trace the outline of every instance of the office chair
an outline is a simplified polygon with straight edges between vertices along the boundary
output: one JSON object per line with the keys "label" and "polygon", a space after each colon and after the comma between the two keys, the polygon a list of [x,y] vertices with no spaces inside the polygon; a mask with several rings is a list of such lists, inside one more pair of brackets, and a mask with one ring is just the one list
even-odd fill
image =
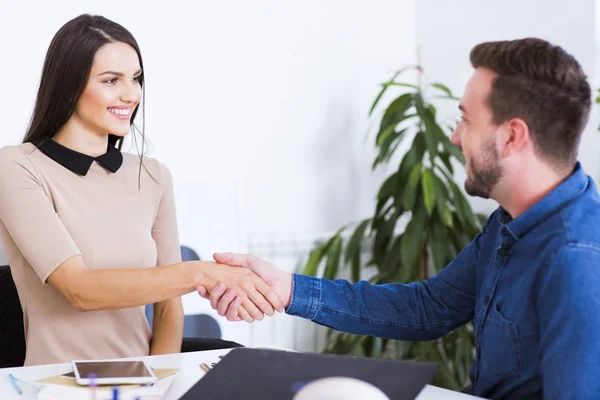
{"label": "office chair", "polygon": [[9,265],[2,265],[0,268],[0,368],[21,366],[24,364],[26,348],[22,310],[17,290],[14,283]]}

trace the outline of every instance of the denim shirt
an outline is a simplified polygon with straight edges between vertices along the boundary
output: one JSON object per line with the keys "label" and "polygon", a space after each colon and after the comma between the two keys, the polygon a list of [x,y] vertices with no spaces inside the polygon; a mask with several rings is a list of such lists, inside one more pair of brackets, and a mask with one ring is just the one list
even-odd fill
{"label": "denim shirt", "polygon": [[434,340],[474,319],[476,336],[476,358],[470,374],[474,395],[496,399],[583,399],[600,398],[600,201],[594,181],[587,176],[578,163],[572,175],[537,203],[514,220],[500,207],[490,216],[483,229],[470,244],[461,251],[453,261],[435,276],[425,281],[408,284],[395,283],[376,285],[363,281],[353,284],[343,280],[334,281],[294,274],[291,302],[286,312],[341,331],[402,340],[423,341]]}

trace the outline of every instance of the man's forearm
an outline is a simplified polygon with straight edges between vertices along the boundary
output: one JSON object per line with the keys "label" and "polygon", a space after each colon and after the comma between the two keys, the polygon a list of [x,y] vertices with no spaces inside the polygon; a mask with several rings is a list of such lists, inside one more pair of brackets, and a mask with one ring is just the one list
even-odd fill
{"label": "man's forearm", "polygon": [[[294,275],[293,293],[290,305],[286,311],[288,314],[300,316],[343,332],[405,340],[417,340],[422,341],[436,339],[472,319],[473,311],[471,296],[466,295],[458,299],[462,294],[442,288],[445,283],[432,281],[415,283],[409,285],[397,284],[373,285],[365,281],[354,284],[343,280],[334,281],[298,275]],[[444,292],[454,305],[450,308],[443,300]],[[462,307],[457,307],[462,302]]]}

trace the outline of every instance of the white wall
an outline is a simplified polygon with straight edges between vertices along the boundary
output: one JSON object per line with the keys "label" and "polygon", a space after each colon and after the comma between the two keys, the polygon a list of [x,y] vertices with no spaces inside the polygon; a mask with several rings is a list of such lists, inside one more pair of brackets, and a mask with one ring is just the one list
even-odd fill
{"label": "white wall", "polygon": [[0,145],[17,142],[22,136],[29,118],[45,52],[54,33],[64,22],[83,12],[102,14],[124,25],[135,35],[141,47],[145,63],[147,99],[147,133],[153,145],[151,153],[170,167],[176,179],[188,181],[228,181],[238,186],[244,227],[247,232],[297,231],[326,231],[371,213],[375,191],[380,181],[368,170],[373,158],[372,141],[364,141],[367,111],[378,90],[377,85],[403,64],[414,61],[414,0],[380,0],[365,2],[339,0],[290,2],[271,0],[212,2],[181,1],[157,2],[133,1],[116,4],[93,1],[0,1],[0,48],[3,54],[0,73],[4,80],[0,102],[0,117],[3,122]]}
{"label": "white wall", "polygon": [[[595,87],[595,56],[596,52],[595,35],[595,0],[547,0],[542,2],[535,0],[508,0],[502,1],[462,0],[458,2],[442,0],[419,0],[416,4],[416,39],[422,50],[422,61],[427,73],[432,80],[444,82],[460,95],[472,71],[469,61],[469,52],[474,45],[480,42],[494,40],[508,40],[526,37],[538,37],[560,45],[576,57],[590,78],[591,83]],[[580,150],[580,159],[586,171],[597,179],[600,175],[598,157],[600,143],[596,129],[598,108],[593,107],[589,125],[584,133]],[[498,204],[490,200],[472,199],[472,203],[477,211],[488,212],[494,209]],[[458,179],[463,180],[464,174],[457,174]]]}
{"label": "white wall", "polygon": [[[368,110],[379,89],[378,84],[388,78],[395,70],[415,60],[415,0],[376,0],[365,2],[337,0],[284,2],[275,0],[208,2],[172,0],[166,3],[139,1],[112,3],[85,0],[33,1],[0,0],[0,76],[3,80],[0,99],[0,146],[20,142],[31,114],[46,50],[55,32],[68,20],[84,12],[103,15],[127,27],[139,42],[144,59],[146,86],[146,133],[152,143],[150,155],[168,164],[175,178],[182,244],[192,245],[206,259],[213,250],[243,251],[246,233],[333,231],[343,224],[369,215],[374,205],[374,197],[384,171],[374,174],[369,170],[374,156],[372,140],[366,140]],[[266,344],[275,325],[222,323],[224,337],[247,344]],[[184,297],[185,312],[212,312],[199,296],[192,294]]]}

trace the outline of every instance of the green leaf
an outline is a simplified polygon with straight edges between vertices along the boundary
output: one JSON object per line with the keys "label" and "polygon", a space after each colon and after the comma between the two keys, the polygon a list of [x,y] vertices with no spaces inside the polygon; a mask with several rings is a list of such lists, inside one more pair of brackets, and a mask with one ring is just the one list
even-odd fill
{"label": "green leaf", "polygon": [[351,266],[352,278],[355,283],[360,279],[360,270],[361,248],[362,241],[366,230],[368,227],[371,220],[370,219],[366,219],[356,228],[351,238],[346,247],[345,254],[345,261],[346,263],[350,262]]}
{"label": "green leaf", "polygon": [[365,232],[368,226],[372,219],[364,219],[358,226],[355,230],[348,243],[345,252],[345,261],[348,262],[356,253],[360,254],[360,246],[362,242]]}
{"label": "green leaf", "polygon": [[[385,211],[384,208],[389,202],[390,197],[386,197],[388,198],[383,198],[378,200],[375,213],[374,221],[379,217],[384,216],[387,212],[387,208]],[[383,212],[382,214],[382,210],[384,210]]]}
{"label": "green leaf", "polygon": [[439,137],[438,130],[441,130],[437,124],[434,117],[429,109],[425,105],[420,93],[415,94],[415,104],[418,116],[420,117],[425,127],[425,133],[424,137],[427,149],[430,155],[431,160],[433,161],[437,155],[437,148]]}
{"label": "green leaf", "polygon": [[[400,122],[405,119],[414,115],[415,114],[406,116],[406,112],[413,106],[414,100],[414,93],[406,93],[401,95],[393,101],[390,104],[384,113],[381,121],[380,128],[380,132],[392,125],[394,127]],[[377,143],[381,143],[379,136],[379,134],[377,138]]]}
{"label": "green leaf", "polygon": [[449,173],[453,175],[454,169],[453,171],[453,167],[450,161],[450,153],[444,151],[439,154],[440,158],[447,169],[448,169]]}
{"label": "green leaf", "polygon": [[409,187],[410,189],[414,189],[416,188],[418,183],[421,176],[422,165],[419,161],[413,168],[409,176]]}
{"label": "green leaf", "polygon": [[415,136],[410,149],[405,155],[402,160],[398,170],[399,174],[399,184],[403,185],[408,178],[410,173],[415,165],[415,164],[423,162],[422,161],[425,150],[425,144],[422,132],[418,132]]}
{"label": "green leaf", "polygon": [[328,250],[326,264],[323,276],[326,279],[334,280],[338,272],[340,261],[341,252],[342,244],[342,240],[340,234],[334,238],[332,243]]}
{"label": "green leaf", "polygon": [[423,192],[423,197],[426,210],[428,215],[432,215],[431,214],[435,205],[435,192],[433,176],[431,169],[425,169],[421,180],[421,184]]}
{"label": "green leaf", "polygon": [[393,274],[399,267],[401,263],[401,241],[402,237],[399,236],[394,239],[394,241],[387,252],[381,266],[380,270],[385,274]]}
{"label": "green leaf", "polygon": [[408,181],[408,186],[403,192],[402,207],[406,210],[411,210],[415,205],[417,193],[418,189],[417,189],[421,176],[422,165],[419,161],[413,168],[409,176]]}
{"label": "green leaf", "polygon": [[432,83],[431,86],[443,91],[444,92],[450,97],[453,97],[453,95],[451,91],[447,86],[440,83]]}
{"label": "green leaf", "polygon": [[378,95],[377,96],[369,111],[369,116],[371,115],[381,98],[386,91],[389,86],[389,83],[394,82],[394,80],[406,69],[403,69],[396,71],[390,80],[386,84],[382,84],[382,89]]}
{"label": "green leaf", "polygon": [[361,266],[361,256],[360,252],[356,252],[352,258],[351,261],[351,270],[352,282],[358,282],[361,278],[361,274],[360,270]]}
{"label": "green leaf", "polygon": [[382,224],[382,225],[378,230],[375,236],[373,255],[374,258],[382,257],[386,252],[389,241],[392,234],[397,221],[397,216],[393,215]]}
{"label": "green leaf", "polygon": [[423,235],[425,226],[425,211],[424,207],[419,207],[408,224],[402,236],[401,249],[401,263],[403,268],[409,268],[414,269],[418,268],[418,261],[420,258],[422,250]]}
{"label": "green leaf", "polygon": [[444,209],[447,208],[446,202],[449,200],[449,194],[447,189],[445,185],[441,179],[434,173],[433,176],[433,180],[436,196],[435,194],[436,208],[438,213],[442,218],[444,215]]}
{"label": "green leaf", "polygon": [[418,192],[416,188],[414,189],[409,189],[403,192],[402,207],[406,210],[412,210],[416,203],[416,199]]}
{"label": "green leaf", "polygon": [[440,220],[434,222],[430,225],[429,234],[429,245],[431,248],[431,252],[433,256],[436,268],[437,272],[438,271],[445,267],[448,261],[448,244],[446,234],[446,230],[442,224]]}
{"label": "green leaf", "polygon": [[398,181],[398,172],[395,172],[385,180],[379,190],[377,197],[379,200],[388,198],[392,196],[396,193],[397,189]]}
{"label": "green leaf", "polygon": [[376,138],[376,146],[380,147],[382,143],[384,143],[389,137],[393,137],[391,133],[394,133],[395,127],[395,125],[388,125],[379,132]]}
{"label": "green leaf", "polygon": [[408,131],[408,127],[397,132],[393,130],[394,126],[390,126],[390,134],[385,133],[385,137],[382,143],[378,146],[379,152],[372,166],[373,170],[379,163],[389,160],[389,159],[397,147],[402,141],[406,135],[404,134]]}
{"label": "green leaf", "polygon": [[442,219],[446,226],[447,226],[452,229],[453,228],[454,228],[452,211],[450,209],[447,205],[444,205],[444,207],[443,211],[441,215]]}
{"label": "green leaf", "polygon": [[474,234],[478,231],[478,221],[476,220],[470,205],[464,196],[462,192],[458,187],[453,181],[449,181],[449,184],[453,193],[453,203],[455,207],[455,210],[460,220],[464,227]]}
{"label": "green leaf", "polygon": [[312,276],[316,276],[318,267],[323,257],[326,250],[328,243],[324,245],[313,249],[310,253],[309,258],[302,272],[305,275]]}
{"label": "green leaf", "polygon": [[340,236],[345,229],[345,227],[341,227],[336,233],[336,234],[329,239],[323,244],[317,247],[310,252],[309,258],[304,268],[302,274],[310,276],[317,276],[319,266],[324,257],[328,254],[329,249],[335,239]]}
{"label": "green leaf", "polygon": [[437,112],[436,108],[431,103],[427,105],[428,110],[429,110],[435,120],[437,113]]}
{"label": "green leaf", "polygon": [[442,140],[442,144],[445,150],[458,160],[461,164],[465,165],[466,161],[463,154],[462,153],[461,148],[456,145],[446,138],[446,140]]}
{"label": "green leaf", "polygon": [[417,90],[419,90],[419,88],[417,85],[400,82],[386,82],[388,83],[384,83],[384,85],[391,86],[398,86],[410,88]]}

